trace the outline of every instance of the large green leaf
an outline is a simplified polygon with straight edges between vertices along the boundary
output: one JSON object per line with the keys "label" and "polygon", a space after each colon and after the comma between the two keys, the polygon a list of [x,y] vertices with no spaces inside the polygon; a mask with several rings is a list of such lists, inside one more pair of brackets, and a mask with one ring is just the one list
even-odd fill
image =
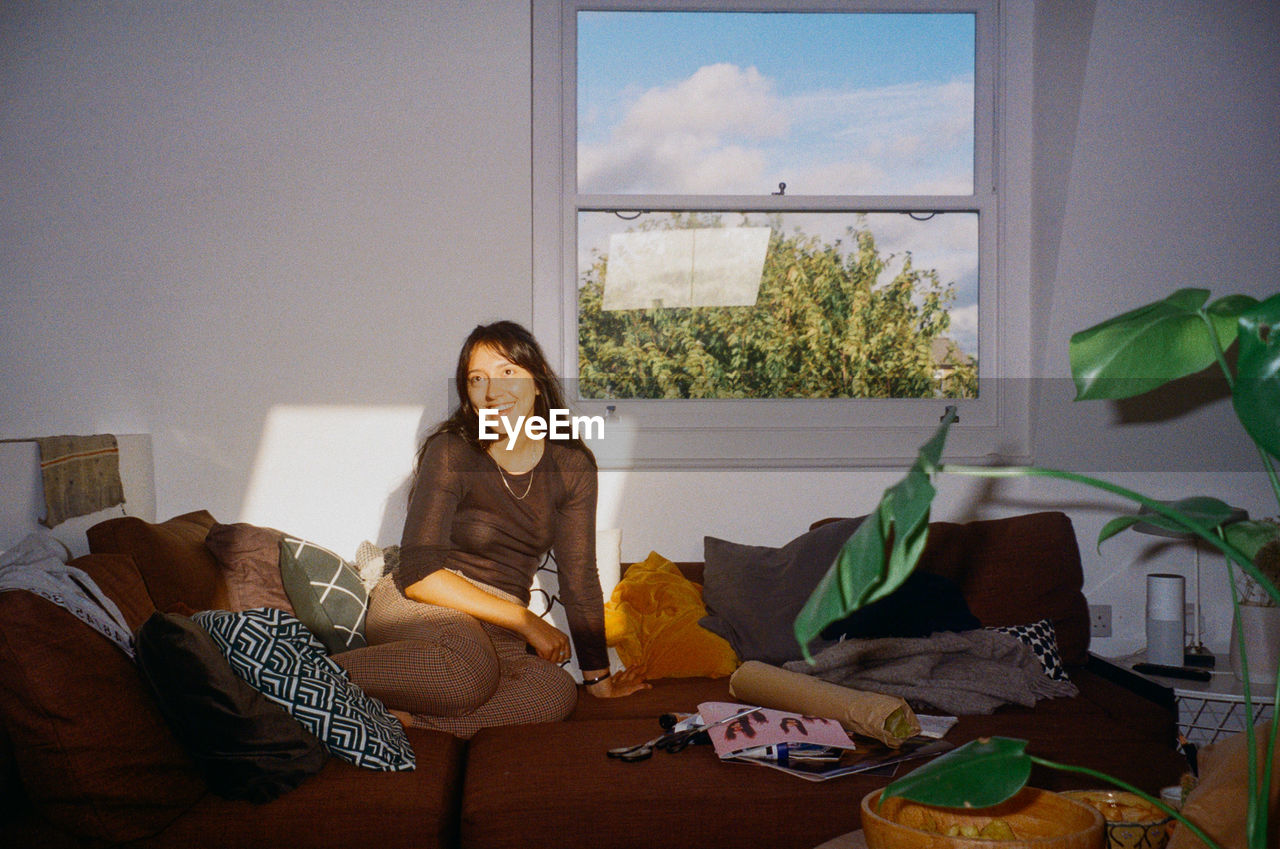
{"label": "large green leaf", "polygon": [[826,626],[846,616],[851,612],[886,596],[899,587],[915,567],[927,541],[929,514],[935,491],[930,478],[938,469],[949,426],[956,418],[953,408],[949,408],[934,436],[919,451],[916,461],[903,479],[885,491],[877,508],[844,544],[832,565],[815,588],[794,622],[794,633],[807,660],[810,656],[808,646]]}
{"label": "large green leaf", "polygon": [[1238,320],[1240,345],[1235,386],[1233,392],[1233,404],[1241,423],[1255,442],[1273,456],[1280,459],[1280,333],[1275,332],[1280,322],[1280,294],[1276,294],[1243,313]]}
{"label": "large green leaf", "polygon": [[1219,348],[1229,347],[1235,331],[1232,326],[1238,314],[1253,304],[1247,296],[1233,296],[1219,300],[1206,309],[1209,291],[1204,289],[1181,289],[1162,300],[1125,313],[1074,334],[1070,339],[1069,354],[1078,400],[1131,397],[1145,393],[1175,379],[1201,371],[1216,361]]}
{"label": "large green leaf", "polygon": [[1220,348],[1225,351],[1236,341],[1239,317],[1259,304],[1258,299],[1245,295],[1229,295],[1219,299],[1206,308],[1205,313],[1213,325],[1218,338]]}
{"label": "large green leaf", "polygon": [[973,740],[933,760],[891,783],[884,790],[881,799],[897,796],[925,804],[946,807],[966,807],[983,808],[998,804],[1013,796],[1027,783],[1033,763],[1026,753],[1027,740],[993,737]]}

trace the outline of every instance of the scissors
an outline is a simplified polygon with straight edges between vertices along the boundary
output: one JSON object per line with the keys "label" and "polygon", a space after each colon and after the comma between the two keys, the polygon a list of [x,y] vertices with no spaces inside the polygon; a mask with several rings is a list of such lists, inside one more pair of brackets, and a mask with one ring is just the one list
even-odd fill
{"label": "scissors", "polygon": [[690,726],[680,730],[670,730],[652,740],[634,746],[615,748],[607,750],[607,756],[627,762],[635,762],[648,759],[656,748],[671,753],[682,751],[700,735],[704,735],[708,729],[731,722],[762,709],[758,706],[744,709],[733,715],[704,726],[700,724]]}

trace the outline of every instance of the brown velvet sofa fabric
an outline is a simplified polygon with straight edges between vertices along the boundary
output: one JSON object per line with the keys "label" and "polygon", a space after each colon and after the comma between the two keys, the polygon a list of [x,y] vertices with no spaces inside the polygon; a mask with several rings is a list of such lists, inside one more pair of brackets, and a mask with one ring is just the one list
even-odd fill
{"label": "brown velvet sofa fabric", "polygon": [[221,799],[209,793],[161,835],[135,844],[139,849],[214,847],[221,849],[262,849],[275,846],[314,849],[418,849],[456,846],[457,814],[462,783],[464,743],[451,735],[432,730],[407,728],[407,733],[417,755],[416,770],[403,772],[373,772],[331,757],[321,772],[287,794],[265,805]]}
{"label": "brown velvet sofa fabric", "polygon": [[[61,608],[28,592],[0,592],[0,775],[19,779],[0,822],[0,846],[98,847],[129,840],[129,846],[194,848],[291,846],[321,849],[359,847],[428,849],[455,846],[465,744],[441,731],[408,729],[418,762],[415,772],[377,773],[331,757],[321,771],[284,796],[262,805],[224,799],[209,792],[191,760],[167,726],[135,665],[119,648]],[[95,553],[74,560],[115,602],[135,632],[154,610],[224,608],[229,595],[219,565],[203,543],[215,519],[202,510],[153,525],[128,517],[109,520],[90,529],[91,546],[127,553]]]}
{"label": "brown velvet sofa fabric", "polygon": [[229,599],[226,583],[222,580],[217,562],[203,544],[210,529],[217,521],[206,511],[196,511],[175,517],[159,524],[148,523],[136,517],[121,517],[97,524],[86,531],[91,553],[128,554],[133,558],[156,609],[167,612],[186,607],[193,610],[228,609]]}
{"label": "brown velvet sofa fabric", "polygon": [[[1082,593],[1083,577],[1078,544],[1069,516],[1056,510],[966,523],[932,522],[918,568],[950,579],[960,587],[969,608],[985,627],[1028,625],[1045,618],[1053,623],[1062,660],[1070,666],[1086,663],[1090,634],[1087,602]],[[813,523],[812,528],[840,520],[830,518]]]}
{"label": "brown velvet sofa fabric", "polygon": [[27,798],[47,817],[75,835],[116,841],[133,840],[160,832],[200,798],[206,789],[186,752],[171,734],[130,658],[115,644],[54,603],[28,592],[0,592],[0,713],[13,744],[15,759]]}
{"label": "brown velvet sofa fabric", "polygon": [[[82,668],[92,673],[66,690],[83,708],[59,721],[86,746],[106,716],[130,726],[114,733],[119,751],[101,752],[99,768],[133,774],[127,781],[151,780],[158,766],[171,778],[126,818],[139,847],[333,847],[554,847],[662,846],[811,847],[858,826],[858,798],[889,779],[855,775],[816,785],[761,767],[720,763],[706,746],[629,765],[605,758],[604,749],[650,739],[659,732],[656,719],[663,712],[695,710],[703,700],[729,701],[728,679],[667,679],[625,700],[600,700],[583,693],[569,722],[487,729],[466,744],[440,732],[409,729],[418,769],[405,773],[372,773],[335,758],[300,787],[265,805],[226,800],[190,786],[195,774],[122,652],[67,613],[25,593],[0,593],[0,616],[17,615],[35,629],[29,642],[0,617],[0,677],[52,662],[63,676]],[[1087,645],[1087,621],[1075,535],[1063,514],[1036,514],[977,526],[934,525],[925,567],[958,580],[974,613],[986,624],[1022,624],[1046,616],[1054,619],[1064,657],[1079,661]],[[1074,664],[1068,668],[1081,696],[962,719],[947,737],[956,743],[991,734],[1028,738],[1038,756],[1105,769],[1150,790],[1177,781],[1183,764],[1171,746],[1175,727],[1170,712]],[[150,526],[133,519],[113,519],[89,531],[96,552],[74,562],[94,577],[136,629],[155,608],[199,609],[227,605],[226,574],[203,544],[214,518],[202,511]],[[24,797],[0,809],[0,834],[21,846],[106,846],[102,840],[77,836],[76,800],[50,797],[48,775],[19,769]],[[14,790],[15,764],[25,764],[39,717],[24,719],[7,679],[0,684],[0,720],[0,785]],[[1036,769],[1031,783],[1053,789],[1087,786],[1091,779]],[[698,579],[700,564],[680,564],[685,574]],[[109,682],[100,679],[107,666],[115,670]]]}
{"label": "brown velvet sofa fabric", "polygon": [[[675,755],[659,752],[643,762],[625,763],[605,757],[606,749],[650,740],[660,730],[654,718],[664,712],[695,710],[699,701],[731,701],[726,679],[670,679],[657,682],[632,705],[583,697],[568,723],[532,728],[511,727],[483,729],[469,743],[462,807],[461,844],[469,849],[511,849],[530,846],[595,846],[688,849],[708,846],[810,848],[861,826],[857,803],[864,794],[887,784],[886,777],[854,775],[814,784],[763,767],[721,763],[709,746],[695,746]],[[1081,697],[1039,703],[1035,709],[1005,707],[992,715],[963,717],[946,738],[957,744],[993,734],[1028,738],[1033,754],[1067,763],[1088,763],[1152,791],[1177,779],[1184,763],[1170,744],[1173,717],[1150,702],[1083,669],[1071,669],[1081,691]],[[1056,790],[1097,786],[1093,778],[1036,767],[1031,780],[1035,786]]]}
{"label": "brown velvet sofa fabric", "polygon": [[[1084,664],[1088,654],[1089,632],[1087,603],[1082,593],[1083,577],[1077,540],[1069,518],[1060,512],[1044,512],[994,520],[985,520],[961,524],[932,522],[920,567],[957,582],[972,613],[987,627],[1026,625],[1045,617],[1053,622],[1063,662],[1072,665]],[[970,568],[973,563],[982,563],[982,569]]]}

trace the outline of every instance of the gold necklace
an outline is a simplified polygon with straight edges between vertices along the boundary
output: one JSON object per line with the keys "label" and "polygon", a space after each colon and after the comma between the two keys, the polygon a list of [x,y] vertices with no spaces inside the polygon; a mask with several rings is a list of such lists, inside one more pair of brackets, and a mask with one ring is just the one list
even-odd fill
{"label": "gold necklace", "polygon": [[536,468],[536,464],[529,472],[530,477],[525,492],[521,495],[516,495],[508,481],[505,472],[495,459],[494,462],[497,467],[503,484],[512,497],[519,501],[523,501],[528,495],[531,490],[533,479],[533,475]]}

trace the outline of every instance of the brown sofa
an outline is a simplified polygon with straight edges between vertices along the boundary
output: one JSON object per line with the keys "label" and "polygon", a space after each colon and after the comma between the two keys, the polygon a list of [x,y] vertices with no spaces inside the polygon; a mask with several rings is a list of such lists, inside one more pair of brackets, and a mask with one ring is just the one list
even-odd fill
{"label": "brown sofa", "polygon": [[[686,678],[654,681],[652,689],[622,700],[598,700],[584,693],[571,719],[563,723],[486,729],[465,743],[441,732],[408,729],[418,764],[412,772],[372,772],[334,758],[301,786],[266,804],[226,800],[207,791],[128,659],[105,639],[54,604],[26,592],[0,592],[0,840],[5,846],[74,847],[122,844],[141,847],[476,847],[811,847],[858,827],[860,796],[888,782],[886,777],[856,775],[814,784],[768,769],[719,762],[705,745],[631,764],[605,758],[606,748],[648,740],[659,732],[656,717],[667,711],[693,711],[702,700],[731,700],[727,679]],[[1079,696],[962,718],[946,738],[957,744],[989,734],[1026,738],[1039,756],[1101,769],[1150,790],[1178,781],[1183,764],[1175,750],[1171,693],[1157,689],[1143,697],[1113,680],[1119,671],[1087,656],[1088,626],[1078,549],[1069,519],[1058,512],[995,521],[933,525],[924,567],[958,581],[972,610],[985,625],[1015,625],[1050,617]],[[155,524],[121,517],[90,530],[91,554],[75,561],[113,598],[136,629],[155,609],[219,607],[227,598],[217,564],[201,543],[215,519],[202,511]],[[1031,783],[1052,790],[1091,785],[1087,777],[1035,768]],[[700,564],[680,564],[687,576],[700,578]]]}

